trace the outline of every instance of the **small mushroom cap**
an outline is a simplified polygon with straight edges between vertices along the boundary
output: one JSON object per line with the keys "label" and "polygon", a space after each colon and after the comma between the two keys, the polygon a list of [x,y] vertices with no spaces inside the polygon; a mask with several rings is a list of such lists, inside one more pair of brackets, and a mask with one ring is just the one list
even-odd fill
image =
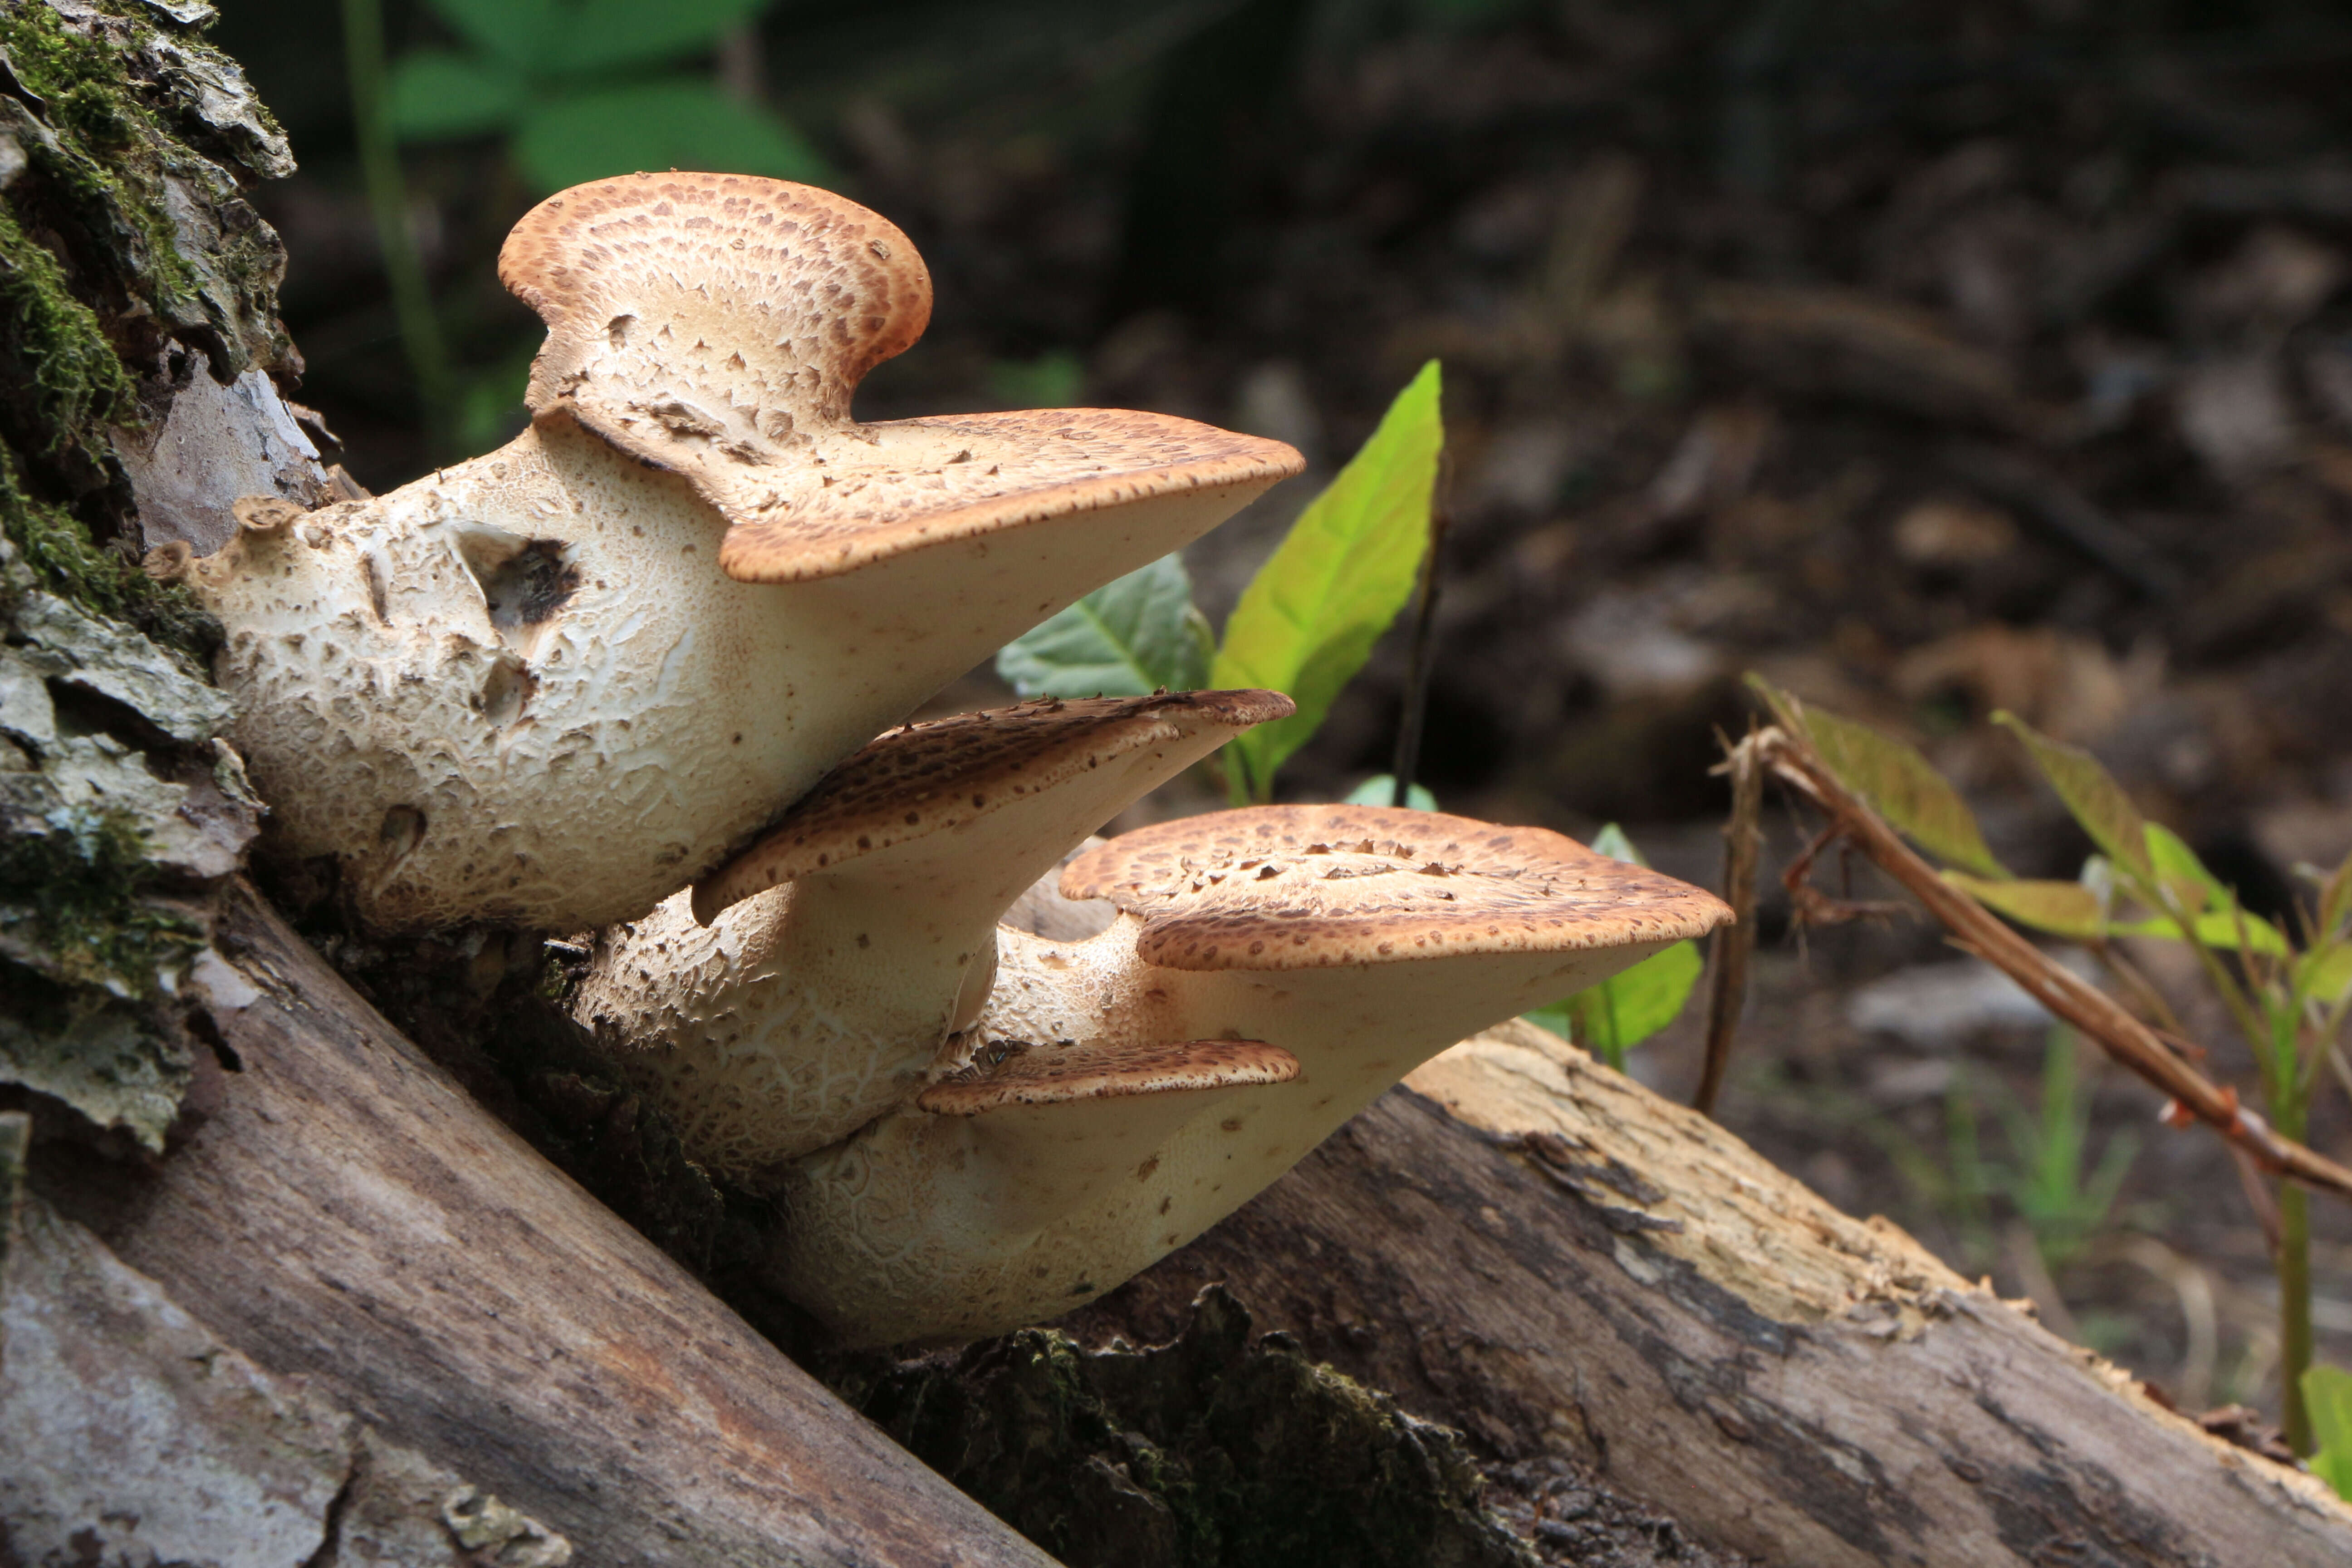
{"label": "small mushroom cap", "polygon": [[527,393],[535,416],[566,411],[625,452],[680,473],[734,526],[720,547],[720,566],[740,581],[782,584],[833,576],[907,551],[1078,512],[1194,492],[1255,490],[1303,469],[1290,447],[1166,416],[1110,410],[1022,411],[858,425],[850,420],[851,394],[867,371],[912,344],[929,319],[929,276],[906,236],[877,215],[825,190],[753,176],[669,173],[600,180],[550,197],[522,219],[500,251],[500,279],[541,315],[551,329]]}
{"label": "small mushroom cap", "polygon": [[691,907],[705,925],[727,907],[773,887],[974,821],[1131,753],[1215,731],[1235,733],[1296,711],[1292,700],[1277,692],[1244,689],[1183,692],[1130,699],[1041,700],[899,727],[877,738],[831,772],[763,837],[695,887]]}
{"label": "small mushroom cap", "polygon": [[1169,1092],[1224,1089],[1286,1082],[1298,1076],[1299,1063],[1288,1050],[1256,1041],[1205,1040],[1187,1042],[1145,1043],[1102,1042],[1055,1048],[1004,1041],[989,1048],[1002,1054],[995,1062],[976,1066],[927,1088],[917,1099],[918,1109],[932,1114],[970,1117],[1008,1108],[1045,1106]]}
{"label": "small mushroom cap", "polygon": [[1496,826],[1436,813],[1337,805],[1253,807],[1176,819],[1121,836],[1070,862],[1060,883],[1067,898],[1107,900],[1143,921],[1135,951],[1150,964],[1185,970],[1293,970],[1398,962],[1475,953],[1530,952],[1657,943],[1702,935],[1732,917],[1715,896],[1641,867],[1612,859],[1548,829]]}

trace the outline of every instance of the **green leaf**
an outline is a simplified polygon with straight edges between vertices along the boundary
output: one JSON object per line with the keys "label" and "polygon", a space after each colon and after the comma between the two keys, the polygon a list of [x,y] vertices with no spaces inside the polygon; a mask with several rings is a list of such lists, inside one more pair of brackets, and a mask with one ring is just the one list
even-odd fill
{"label": "green leaf", "polygon": [[1685,940],[1674,944],[1596,985],[1566,1000],[1569,1038],[1621,1071],[1629,1049],[1670,1026],[1679,1015],[1704,970],[1704,960],[1695,942]]}
{"label": "green leaf", "polygon": [[[2242,922],[2246,947],[2254,953],[2281,958],[2289,953],[2289,943],[2274,925],[2251,913],[2225,909],[2205,911],[2190,921],[2199,941],[2206,946],[2231,952],[2240,951]],[[2112,922],[2109,929],[2113,934],[2149,936],[2179,940],[2180,930],[2169,918],[2153,918],[2138,921]]]}
{"label": "green leaf", "polygon": [[1646,868],[1649,863],[1617,823],[1612,822],[1603,826],[1593,837],[1589,847],[1595,852],[1619,861]]}
{"label": "green leaf", "polygon": [[677,78],[573,94],[536,105],[526,115],[513,146],[522,170],[535,186],[549,193],[611,174],[674,168],[761,174],[807,181],[825,178],[824,162],[791,127],[766,112],[738,103],[699,79]]}
{"label": "green leaf", "polygon": [[1432,360],[1397,396],[1370,438],[1320,496],[1311,502],[1245,590],[1228,622],[1209,678],[1214,686],[1281,689],[1298,704],[1295,716],[1254,730],[1227,746],[1228,769],[1237,796],[1269,799],[1276,770],[1316,732],[1335,700],[1410,597],[1430,532],[1431,504],[1443,440],[1439,363]]}
{"label": "green leaf", "polygon": [[431,9],[462,38],[510,67],[535,73],[546,69],[549,47],[561,29],[554,0],[427,0]]}
{"label": "green leaf", "polygon": [[394,134],[404,141],[419,142],[458,138],[509,130],[522,113],[526,103],[525,79],[516,72],[483,57],[440,51],[411,53],[395,63],[388,76],[388,110]]}
{"label": "green leaf", "polygon": [[1991,910],[2028,928],[2078,941],[2097,940],[2107,928],[2104,910],[2095,891],[2077,881],[2021,879],[1997,880],[1976,878],[1959,871],[1945,870],[1942,877]]}
{"label": "green leaf", "polygon": [[[1345,797],[1344,804],[1386,807],[1391,805],[1395,781],[1392,774],[1384,773],[1372,776],[1359,785]],[[1434,812],[1439,809],[1437,801],[1430,790],[1418,784],[1408,785],[1406,805],[1408,809]]]}
{"label": "green leaf", "polygon": [[2150,863],[2159,882],[2184,909],[2191,912],[2227,906],[2232,900],[2232,892],[2213,876],[2185,841],[2159,824],[2148,823],[2144,831]]}
{"label": "green leaf", "polygon": [[1192,689],[1206,680],[1210,637],[1205,620],[1192,605],[1190,580],[1178,555],[1171,553],[1086,595],[998,652],[996,671],[1024,697],[1142,696],[1160,689]]}
{"label": "green leaf", "polygon": [[2085,751],[2047,739],[2012,714],[2003,711],[1993,714],[1994,721],[2017,734],[2076,820],[2108,856],[2144,880],[2153,880],[2156,874],[2149,852],[2147,826],[2129,796],[2099,763]]}
{"label": "green leaf", "polygon": [[989,395],[1010,405],[1033,408],[1062,408],[1076,404],[1084,387],[1084,366],[1078,356],[1066,350],[1055,350],[1030,360],[997,359],[987,365],[985,376]]}
{"label": "green leaf", "polygon": [[2352,1373],[2326,1363],[2313,1363],[2304,1371],[2299,1382],[2317,1447],[2308,1462],[2309,1469],[2347,1500],[2352,1500]]}
{"label": "green leaf", "polygon": [[[2032,929],[2074,941],[2095,941],[2109,935],[2133,935],[2180,940],[2180,931],[2169,918],[2110,921],[2095,889],[2080,882],[2017,879],[1988,880],[1947,869],[1944,878],[1994,911]],[[2285,957],[2289,946],[2276,927],[2254,915],[2225,908],[2199,914],[2192,922],[2199,940],[2206,945],[2231,952],[2240,949],[2242,921],[2246,944],[2254,953]]]}
{"label": "green leaf", "polygon": [[553,68],[572,72],[664,64],[713,47],[728,30],[764,11],[770,0],[588,0],[569,11],[549,51]]}
{"label": "green leaf", "polygon": [[2352,989],[2352,944],[2332,942],[2315,950],[2304,959],[2297,984],[2302,994],[2324,1005],[2334,1006]]}
{"label": "green leaf", "polygon": [[[1669,1026],[1680,1014],[1704,970],[1704,960],[1695,942],[1682,941],[1561,1002],[1526,1016],[1532,1021],[1563,1035],[1621,1071],[1628,1050]],[[1617,824],[1606,824],[1592,838],[1591,848],[1615,859],[1646,867],[1646,860]]]}
{"label": "green leaf", "polygon": [[1765,696],[1780,722],[1807,738],[1832,773],[1890,823],[1939,859],[1986,878],[2007,879],[2010,875],[1990,851],[1970,810],[1957,791],[1911,745],[1870,726],[1817,708],[1801,706],[1759,681],[1752,682]]}

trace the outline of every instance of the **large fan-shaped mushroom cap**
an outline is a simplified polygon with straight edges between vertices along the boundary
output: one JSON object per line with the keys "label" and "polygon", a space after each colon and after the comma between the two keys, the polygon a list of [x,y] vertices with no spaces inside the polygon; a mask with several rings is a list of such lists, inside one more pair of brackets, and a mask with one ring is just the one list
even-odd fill
{"label": "large fan-shaped mushroom cap", "polygon": [[1059,1042],[1077,1058],[1163,1041],[1257,1041],[1297,1058],[1295,1077],[1234,1086],[1197,1109],[1171,1096],[1157,1123],[1124,1106],[1116,1123],[1123,1165],[1105,1167],[1079,1198],[1049,1152],[1095,1114],[1077,1103],[989,1131],[986,1112],[966,1131],[904,1111],[794,1165],[788,1193],[796,1221],[775,1262],[793,1296],[855,1343],[975,1338],[1050,1317],[1117,1285],[1260,1192],[1349,1117],[1429,1057],[1479,1028],[1596,983],[1676,941],[1702,935],[1730,915],[1714,896],[1534,827],[1503,827],[1438,814],[1344,805],[1261,806],[1170,821],[1114,838],[1072,859],[1060,879],[1066,896],[1111,900],[1121,911],[1108,931],[1070,943],[1000,931],[998,979],[977,1028],[983,1052],[998,1040]]}
{"label": "large fan-shaped mushroom cap", "polygon": [[482,919],[565,931],[632,918],[705,871],[841,759],[989,653],[1088,591],[1186,543],[1300,465],[1288,447],[1156,415],[1054,410],[858,426],[848,410],[859,377],[913,341],[929,316],[929,280],[905,236],[874,214],[823,190],[745,176],[669,174],[602,181],[549,198],[520,223],[502,257],[501,274],[550,323],[529,396],[537,420],[509,446],[377,498],[244,533],[211,560],[173,563],[229,632],[217,674],[239,707],[234,736],[274,809],[272,833],[292,855],[333,858],[361,917],[380,929],[425,929]]}
{"label": "large fan-shaped mushroom cap", "polygon": [[500,255],[500,278],[547,320],[551,337],[534,369],[528,399],[536,415],[565,410],[625,451],[683,474],[734,526],[720,556],[726,571],[745,582],[794,582],[837,574],[908,550],[978,537],[1071,513],[1266,484],[1298,471],[1297,455],[1284,445],[1158,414],[1086,409],[971,415],[859,425],[850,418],[851,394],[869,369],[914,343],[930,315],[929,277],[905,235],[869,211],[815,187],[746,176],[675,174],[626,175],[574,188],[540,205],[516,226]]}

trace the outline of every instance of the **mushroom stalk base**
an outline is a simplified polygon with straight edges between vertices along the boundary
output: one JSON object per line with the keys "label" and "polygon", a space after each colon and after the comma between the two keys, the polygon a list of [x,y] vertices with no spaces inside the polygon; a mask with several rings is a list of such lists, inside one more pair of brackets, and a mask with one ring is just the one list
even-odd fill
{"label": "mushroom stalk base", "polygon": [[1000,928],[998,984],[979,1028],[983,1040],[1019,1039],[1040,1050],[1104,1040],[1252,1039],[1282,1046],[1301,1064],[1295,1080],[1198,1096],[1145,1096],[1171,1103],[1164,1134],[1118,1143],[1118,1159],[1057,1160],[1059,1144],[1108,1113],[1099,1102],[1022,1112],[1023,1126],[982,1130],[918,1111],[897,1113],[790,1168],[783,1190],[793,1219],[770,1258],[776,1285],[855,1345],[942,1342],[995,1333],[1057,1314],[1104,1292],[1203,1231],[1265,1187],[1408,1071],[1480,1026],[1593,984],[1665,945],[1664,941],[1576,951],[1484,955],[1468,976],[1451,964],[1409,962],[1279,971],[1187,971],[1146,964],[1134,952],[1141,921],[1125,914],[1097,938],[1065,945]]}

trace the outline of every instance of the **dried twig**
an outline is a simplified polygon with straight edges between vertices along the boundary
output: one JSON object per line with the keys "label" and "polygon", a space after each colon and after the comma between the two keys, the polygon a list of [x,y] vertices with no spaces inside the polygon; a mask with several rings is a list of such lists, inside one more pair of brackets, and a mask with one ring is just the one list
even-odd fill
{"label": "dried twig", "polygon": [[2352,1198],[2352,1170],[2275,1132],[2261,1116],[2241,1106],[2236,1091],[2208,1078],[2116,999],[2052,960],[1998,917],[1946,880],[1898,837],[1895,829],[1845,786],[1804,742],[1778,728],[1768,728],[1753,738],[1763,764],[1824,810],[1837,832],[1917,899],[1949,931],[1956,944],[2001,969],[2045,1007],[2101,1046],[2116,1060],[2168,1095],[2180,1113],[2209,1123],[2263,1168],[2339,1197]]}
{"label": "dried twig", "polygon": [[1717,929],[1711,941],[1704,1068],[1692,1103],[1703,1115],[1713,1116],[1744,1006],[1749,967],[1755,942],[1756,879],[1761,839],[1759,826],[1764,768],[1757,753],[1757,731],[1751,726],[1748,736],[1729,751],[1721,771],[1731,776],[1733,806],[1725,828],[1724,893],[1736,916],[1733,923]]}

